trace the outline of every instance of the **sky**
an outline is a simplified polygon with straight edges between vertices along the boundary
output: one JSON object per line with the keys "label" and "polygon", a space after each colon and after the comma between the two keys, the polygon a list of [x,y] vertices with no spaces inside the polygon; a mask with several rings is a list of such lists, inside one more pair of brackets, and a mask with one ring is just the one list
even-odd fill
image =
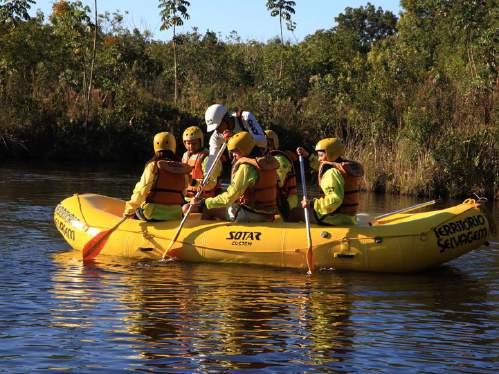
{"label": "sky", "polygon": [[[243,41],[254,40],[264,42],[280,34],[278,17],[271,17],[267,9],[265,0],[189,0],[191,5],[188,9],[190,19],[186,20],[183,26],[177,29],[177,33],[190,32],[195,26],[202,35],[209,30],[220,34],[224,37],[228,36],[232,31],[236,31]],[[296,23],[296,28],[293,33],[289,32],[283,24],[284,39],[293,42],[302,41],[305,37],[321,29],[328,29],[334,26],[334,18],[347,7],[355,8],[366,5],[368,1],[376,7],[391,11],[397,16],[401,10],[399,0],[295,0],[296,4],[293,19]],[[172,38],[172,30],[160,31],[161,20],[159,15],[158,0],[98,0],[97,5],[99,14],[105,11],[113,12],[119,9],[122,14],[127,11],[124,22],[127,29],[137,28],[142,31],[149,30],[153,34],[153,39],[168,40]],[[51,13],[51,7],[55,0],[36,0],[36,4],[32,6],[32,13],[38,9],[42,10],[46,17]],[[93,9],[94,0],[82,0],[83,4]]]}

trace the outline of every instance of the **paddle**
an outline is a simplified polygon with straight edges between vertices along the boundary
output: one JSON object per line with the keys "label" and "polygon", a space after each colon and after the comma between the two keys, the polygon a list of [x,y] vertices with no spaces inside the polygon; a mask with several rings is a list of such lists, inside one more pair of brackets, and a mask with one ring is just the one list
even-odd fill
{"label": "paddle", "polygon": [[99,254],[103,248],[110,234],[124,222],[130,216],[124,216],[120,221],[115,224],[111,229],[105,230],[99,233],[86,243],[82,251],[83,260],[91,260],[95,258]]}
{"label": "paddle", "polygon": [[[307,234],[307,240],[308,246],[306,254],[306,258],[308,269],[307,274],[311,274],[314,269],[313,258],[312,243],[310,225],[309,214],[308,207],[304,207],[304,212]],[[303,199],[307,200],[307,194],[305,174],[304,167],[304,159],[300,154],[299,159],[302,185],[303,195]]]}
{"label": "paddle", "polygon": [[431,205],[435,204],[437,200],[432,200],[427,202],[418,204],[405,208],[391,212],[377,216],[372,220],[369,223],[370,226],[374,225],[387,218],[388,217],[396,214],[409,212],[418,209]]}
{"label": "paddle", "polygon": [[[200,187],[193,199],[196,200],[200,197],[215,167],[222,155],[226,148],[227,144],[225,141],[222,146],[216,155],[216,156],[200,184]],[[165,260],[171,250],[179,235],[186,221],[189,216],[193,206],[194,205],[190,204],[186,213],[185,213],[175,234],[171,240],[169,246],[165,250],[162,256],[161,260]]]}

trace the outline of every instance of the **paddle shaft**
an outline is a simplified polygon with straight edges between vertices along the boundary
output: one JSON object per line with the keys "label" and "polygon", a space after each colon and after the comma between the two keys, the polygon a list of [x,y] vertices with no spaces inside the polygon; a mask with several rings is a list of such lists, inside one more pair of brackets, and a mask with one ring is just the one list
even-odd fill
{"label": "paddle shaft", "polygon": [[[222,146],[216,155],[215,159],[214,159],[209,168],[200,184],[200,187],[196,193],[193,199],[195,200],[199,199],[214,169],[221,157],[226,148],[227,144],[225,141]],[[162,260],[164,260],[167,256],[177,239],[185,223],[191,212],[193,205],[189,204],[188,210],[184,215],[175,233],[175,234],[171,240],[169,245],[163,253]]]}
{"label": "paddle shaft", "polygon": [[371,221],[370,220],[369,225],[373,225],[375,223],[380,220],[396,214],[409,212],[415,210],[431,205],[435,204],[437,200],[432,200],[427,202],[418,204],[405,208],[380,215],[376,217]]}
{"label": "paddle shaft", "polygon": [[[310,226],[309,212],[308,207],[304,207],[304,213],[306,226],[307,236],[307,246],[308,244],[307,250],[306,257],[308,269],[309,274],[311,274],[313,270],[313,261],[312,242]],[[303,156],[299,156],[300,171],[302,184],[303,198],[305,201],[307,198],[307,191],[305,174],[304,161]]]}

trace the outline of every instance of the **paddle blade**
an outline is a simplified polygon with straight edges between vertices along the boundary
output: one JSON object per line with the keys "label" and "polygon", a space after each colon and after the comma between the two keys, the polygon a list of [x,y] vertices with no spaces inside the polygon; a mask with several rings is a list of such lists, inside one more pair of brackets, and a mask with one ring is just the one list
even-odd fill
{"label": "paddle blade", "polygon": [[176,240],[176,237],[178,237],[178,235],[173,239],[171,240],[169,245],[165,250],[162,256],[161,260],[164,261],[166,258],[170,256],[172,249],[173,246]]}
{"label": "paddle blade", "polygon": [[117,222],[111,229],[103,231],[99,233],[88,242],[85,245],[82,251],[83,260],[92,260],[100,253],[108,239],[110,234],[122,224],[126,220],[131,216],[125,216]]}
{"label": "paddle blade", "polygon": [[106,230],[99,233],[86,243],[84,247],[82,252],[83,260],[91,260],[95,258],[99,254],[103,248],[110,234],[114,230]]}
{"label": "paddle blade", "polygon": [[309,247],[306,254],[306,257],[308,269],[308,274],[311,275],[314,270],[313,256],[313,252],[311,247]]}

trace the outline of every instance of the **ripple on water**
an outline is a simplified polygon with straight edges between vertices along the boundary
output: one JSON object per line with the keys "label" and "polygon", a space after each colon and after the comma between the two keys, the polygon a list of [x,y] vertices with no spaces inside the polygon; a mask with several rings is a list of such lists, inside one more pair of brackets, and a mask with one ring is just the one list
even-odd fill
{"label": "ripple on water", "polygon": [[[465,372],[482,373],[495,372],[498,360],[499,286],[497,275],[499,251],[480,249],[434,271],[407,275],[322,272],[308,278],[301,272],[254,267],[167,263],[100,258],[94,263],[82,264],[80,253],[69,251],[53,226],[52,215],[57,202],[79,190],[128,195],[137,177],[130,174],[72,171],[49,173],[31,170],[29,175],[18,171],[0,182],[0,266],[0,371],[10,372],[63,371],[84,372],[121,372],[127,370],[162,372],[236,372],[242,370],[276,372]],[[380,211],[395,208],[384,201]]]}

